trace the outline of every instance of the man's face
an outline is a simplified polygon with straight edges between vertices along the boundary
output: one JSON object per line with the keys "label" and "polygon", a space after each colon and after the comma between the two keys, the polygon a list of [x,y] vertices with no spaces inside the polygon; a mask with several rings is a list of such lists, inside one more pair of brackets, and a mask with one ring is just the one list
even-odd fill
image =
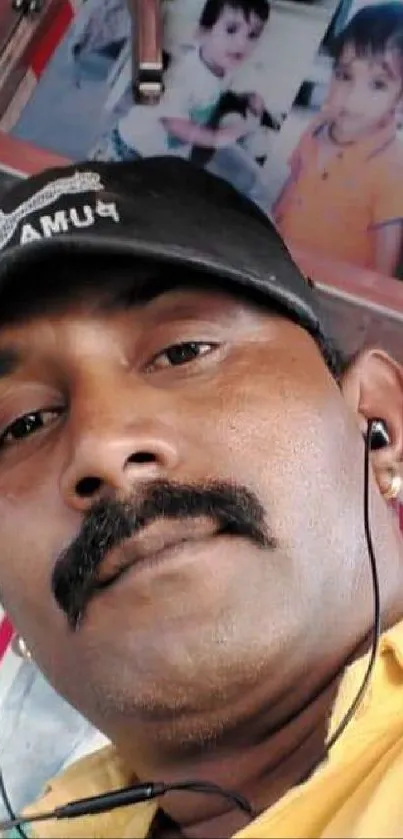
{"label": "man's face", "polygon": [[[311,337],[291,322],[221,291],[177,288],[135,305],[111,305],[101,293],[28,318],[0,330],[1,371],[0,390],[0,597],[41,668],[57,688],[97,725],[118,740],[129,720],[131,728],[159,719],[180,728],[180,719],[195,719],[195,737],[208,736],[215,712],[229,706],[263,680],[284,685],[316,660],[318,632],[322,639],[320,656],[329,646],[328,664],[334,654],[331,627],[348,608],[350,616],[356,586],[351,584],[351,532],[356,532],[355,549],[361,549],[361,479],[351,473],[351,462],[361,450],[355,425]],[[313,678],[323,676],[321,660]],[[114,278],[113,289],[118,294],[120,279]]]}
{"label": "man's face", "polygon": [[204,59],[215,71],[223,74],[234,71],[240,64],[250,57],[265,27],[265,22],[252,11],[247,18],[242,9],[232,8],[230,4],[223,8],[217,21],[210,30],[204,30],[201,36],[202,50]]}
{"label": "man's face", "polygon": [[402,60],[396,50],[389,50],[382,56],[357,56],[353,45],[346,45],[335,67],[329,92],[328,101],[338,139],[346,142],[361,138],[383,127],[394,118],[402,95]]}

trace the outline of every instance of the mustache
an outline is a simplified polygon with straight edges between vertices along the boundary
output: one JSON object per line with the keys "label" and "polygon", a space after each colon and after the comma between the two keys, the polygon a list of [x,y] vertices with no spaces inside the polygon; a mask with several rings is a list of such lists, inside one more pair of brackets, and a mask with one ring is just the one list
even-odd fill
{"label": "mustache", "polygon": [[79,534],[56,559],[51,578],[51,589],[57,604],[67,617],[70,628],[75,631],[82,622],[89,601],[99,587],[97,580],[98,569],[108,553],[152,523],[162,519],[174,519],[179,521],[194,518],[207,517],[217,524],[219,530],[234,535],[246,537],[261,548],[276,548],[276,540],[269,534],[265,519],[265,512],[256,495],[244,487],[227,483],[213,482],[198,487],[191,485],[176,485],[160,481],[149,485],[143,497],[127,501],[105,498],[94,504],[83,521]]}

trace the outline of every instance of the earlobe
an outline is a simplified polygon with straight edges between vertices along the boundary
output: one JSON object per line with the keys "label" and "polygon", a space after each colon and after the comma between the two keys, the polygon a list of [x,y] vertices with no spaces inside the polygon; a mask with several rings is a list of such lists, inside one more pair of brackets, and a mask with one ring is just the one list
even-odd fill
{"label": "earlobe", "polygon": [[403,487],[403,479],[401,475],[397,472],[390,472],[390,480],[389,485],[382,493],[386,501],[397,500],[401,495]]}
{"label": "earlobe", "polygon": [[[403,486],[403,477],[396,471],[390,469],[387,475],[382,472],[379,473],[378,482],[381,493],[386,501],[396,500],[400,496]],[[387,430],[384,421],[379,419],[368,419],[368,432],[370,436],[369,444],[371,452],[386,448],[390,445],[390,438]],[[388,483],[386,483],[386,476],[388,479]]]}
{"label": "earlobe", "polygon": [[341,385],[344,397],[355,414],[362,434],[366,435],[369,420],[379,418],[382,422],[386,434],[380,446],[380,428],[377,429],[376,442],[371,448],[371,462],[381,492],[386,499],[396,498],[402,488],[401,474],[403,462],[403,367],[386,353],[376,349],[371,349],[358,354],[346,372]]}

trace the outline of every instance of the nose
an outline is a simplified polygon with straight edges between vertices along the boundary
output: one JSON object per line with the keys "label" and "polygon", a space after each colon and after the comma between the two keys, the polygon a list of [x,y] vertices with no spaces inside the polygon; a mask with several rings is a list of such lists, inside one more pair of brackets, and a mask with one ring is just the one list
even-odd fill
{"label": "nose", "polygon": [[356,85],[351,86],[346,97],[345,102],[345,110],[353,114],[359,115],[363,108],[363,101],[365,104],[365,91],[364,86]]}
{"label": "nose", "polygon": [[68,422],[70,428],[67,433],[69,450],[67,460],[61,476],[61,492],[66,504],[76,511],[85,512],[97,501],[109,495],[126,497],[136,491],[136,486],[155,480],[168,480],[181,460],[172,425],[166,422],[154,399],[146,399],[137,390],[134,405],[133,393],[129,402],[115,392],[106,405],[105,398],[92,399],[87,391],[84,410],[71,410]]}
{"label": "nose", "polygon": [[233,43],[235,51],[242,53],[245,51],[248,42],[247,37],[244,32],[238,32],[235,38],[234,39],[234,43]]}

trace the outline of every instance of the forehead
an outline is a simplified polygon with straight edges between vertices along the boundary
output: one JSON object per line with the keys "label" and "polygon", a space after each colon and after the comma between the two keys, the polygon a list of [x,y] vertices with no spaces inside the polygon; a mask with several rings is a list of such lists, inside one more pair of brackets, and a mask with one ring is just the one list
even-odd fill
{"label": "forehead", "polygon": [[243,9],[234,7],[228,4],[224,6],[217,20],[217,23],[229,23],[246,24],[250,29],[255,28],[258,26],[262,26],[262,20],[252,11],[247,15]]}
{"label": "forehead", "polygon": [[402,58],[398,50],[394,48],[389,48],[382,52],[374,52],[369,49],[359,51],[353,43],[347,43],[344,46],[338,59],[337,64],[341,64],[352,66],[358,66],[370,73],[377,73],[382,72],[393,79],[401,79],[403,70],[402,63]]}

